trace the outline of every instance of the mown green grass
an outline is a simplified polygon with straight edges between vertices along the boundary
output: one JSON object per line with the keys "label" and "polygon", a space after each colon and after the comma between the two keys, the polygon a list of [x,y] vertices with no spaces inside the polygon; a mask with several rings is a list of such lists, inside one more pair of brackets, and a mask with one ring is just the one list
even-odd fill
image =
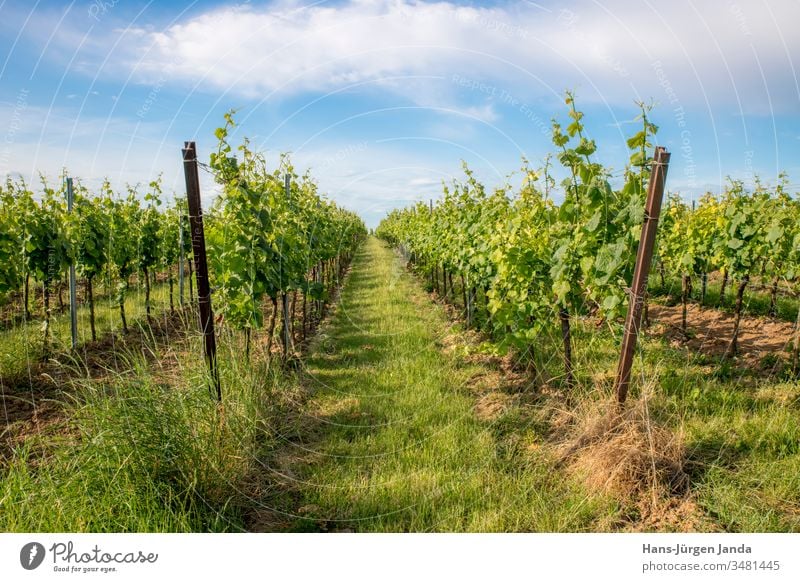
{"label": "mown green grass", "polygon": [[[639,397],[641,387],[647,386],[649,406],[653,421],[683,436],[686,452],[686,468],[691,480],[690,495],[702,512],[703,521],[712,529],[751,532],[800,532],[800,381],[790,376],[785,365],[755,369],[746,367],[742,360],[731,361],[672,345],[666,338],[645,332],[639,340],[631,399]],[[597,329],[591,319],[573,320],[573,362],[577,385],[572,390],[574,400],[610,397],[619,353],[622,326],[607,324]],[[561,390],[569,390],[560,383],[563,372],[561,336],[556,329],[550,333],[542,333],[531,347],[541,378]],[[524,429],[537,415],[521,410],[500,419],[511,433]],[[755,292],[746,296],[750,315],[767,314],[769,295]],[[792,321],[797,317],[798,301],[788,298],[778,298],[778,317]],[[719,296],[719,283],[709,284],[707,303],[715,306]],[[489,340],[472,350],[491,352],[502,348]],[[458,309],[461,295],[457,287],[455,295]],[[668,292],[657,287],[654,294]],[[729,293],[726,308],[733,302]],[[482,322],[479,301],[478,322]],[[637,528],[635,514],[631,526]]]}
{"label": "mown green grass", "polygon": [[417,281],[403,271],[391,250],[372,237],[358,255],[335,317],[308,364],[304,383],[315,392],[306,406],[306,432],[315,436],[289,446],[283,453],[294,476],[295,504],[281,510],[297,515],[293,530],[418,531],[585,531],[605,527],[617,518],[618,506],[607,498],[589,493],[557,472],[547,454],[534,452],[543,437],[532,419],[479,420],[474,413],[475,397],[468,382],[480,371],[478,365],[464,366],[454,354],[444,354],[437,344],[450,327],[441,308],[433,306]]}
{"label": "mown green grass", "polygon": [[[800,480],[797,473],[800,468],[800,389],[797,383],[741,378],[724,381],[703,378],[699,372],[691,381],[693,389],[687,399],[680,399],[674,394],[666,393],[666,403],[682,412],[682,425],[686,433],[690,472],[700,503],[724,530],[753,532],[774,531],[800,531]],[[661,387],[668,389],[669,379]]]}
{"label": "mown green grass", "polygon": [[[538,406],[546,400],[523,399],[484,421],[475,412],[475,381],[493,371],[467,355],[500,349],[489,341],[479,345],[458,338],[459,330],[388,248],[372,237],[359,252],[333,319],[314,342],[310,356],[298,374],[267,366],[257,357],[246,363],[239,335],[225,334],[219,346],[225,406],[220,410],[210,396],[199,335],[192,332],[168,340],[142,333],[141,343],[120,343],[108,371],[87,370],[77,355],[69,374],[72,384],[61,421],[31,436],[0,465],[0,527],[4,531],[237,531],[251,527],[259,510],[282,516],[254,527],[296,531],[591,531],[637,528],[637,509],[586,488],[553,462],[547,422]],[[643,337],[635,369],[634,399],[643,384],[651,384],[649,405],[654,421],[684,435],[691,494],[710,529],[733,531],[800,531],[800,386],[796,380],[781,379],[670,345],[660,336]],[[618,329],[595,327],[589,320],[574,322],[576,400],[609,394],[619,346]],[[554,389],[562,389],[559,336],[537,338],[536,354],[538,369]],[[300,386],[308,394],[300,409]]]}

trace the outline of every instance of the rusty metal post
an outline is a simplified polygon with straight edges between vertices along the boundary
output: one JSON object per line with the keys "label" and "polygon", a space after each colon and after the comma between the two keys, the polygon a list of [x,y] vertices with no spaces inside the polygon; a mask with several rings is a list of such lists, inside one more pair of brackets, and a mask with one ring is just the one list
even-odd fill
{"label": "rusty metal post", "polygon": [[196,146],[194,142],[186,142],[183,151],[184,170],[189,211],[189,219],[197,286],[200,327],[204,337],[205,355],[216,393],[217,401],[222,402],[221,388],[216,356],[216,342],[215,338],[213,313],[205,243],[203,219],[201,204]]}
{"label": "rusty metal post", "polygon": [[635,349],[641,322],[642,307],[652,258],[670,155],[664,147],[657,147],[652,167],[645,206],[645,212],[630,292],[630,299],[625,324],[622,344],[615,385],[616,396],[619,403],[624,403],[627,397]]}
{"label": "rusty metal post", "polygon": [[180,250],[179,255],[179,304],[182,309],[184,306],[184,289],[185,285],[184,283],[185,253],[184,230],[184,214],[178,214],[179,238],[179,246]]}
{"label": "rusty metal post", "polygon": [[[436,275],[435,271],[437,265],[433,264],[430,275],[430,279],[432,291],[436,291],[436,282],[435,279]],[[433,215],[433,200],[429,198],[429,216],[432,217]]]}
{"label": "rusty metal post", "polygon": [[[289,305],[288,290],[284,289],[281,294],[282,308],[282,312],[283,326],[282,324],[283,356],[284,362],[289,361],[289,355],[292,350],[292,332],[290,326],[291,321]],[[286,173],[284,177],[284,190],[287,202],[291,210],[291,175]]]}
{"label": "rusty metal post", "polygon": [[[70,311],[71,333],[71,345],[74,351],[77,347],[78,340],[77,323],[77,302],[76,279],[76,267],[74,259],[69,266],[69,289]],[[73,211],[74,198],[73,185],[73,179],[70,177],[66,177],[67,210],[71,214]]]}

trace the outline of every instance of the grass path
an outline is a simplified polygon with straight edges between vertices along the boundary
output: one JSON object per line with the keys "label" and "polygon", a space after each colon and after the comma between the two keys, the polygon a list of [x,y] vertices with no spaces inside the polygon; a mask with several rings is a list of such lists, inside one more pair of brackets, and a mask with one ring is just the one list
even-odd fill
{"label": "grass path", "polygon": [[370,238],[357,256],[334,317],[321,334],[307,364],[305,384],[312,393],[297,423],[297,432],[276,457],[272,465],[284,491],[272,504],[291,519],[287,529],[307,531],[444,531],[595,530],[614,512],[613,507],[568,484],[547,460],[536,455],[538,437],[534,428],[501,421],[480,421],[473,412],[476,397],[469,389],[471,379],[482,371],[474,365],[459,364],[457,356],[442,351],[439,341],[449,330],[443,311],[431,302],[391,250],[375,238]]}

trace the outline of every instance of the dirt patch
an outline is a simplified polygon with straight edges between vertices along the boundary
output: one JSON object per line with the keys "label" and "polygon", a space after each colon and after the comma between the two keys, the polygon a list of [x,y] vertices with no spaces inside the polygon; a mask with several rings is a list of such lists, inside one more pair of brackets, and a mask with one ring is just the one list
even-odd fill
{"label": "dirt patch", "polygon": [[639,504],[638,510],[641,515],[640,519],[624,530],[634,532],[648,531],[688,533],[699,532],[718,532],[723,531],[721,527],[709,518],[691,494],[680,497],[670,497],[664,500],[656,507],[649,504]]}
{"label": "dirt patch", "polygon": [[328,421],[338,416],[342,416],[351,417],[358,414],[360,403],[360,399],[353,397],[348,397],[339,399],[328,399],[317,403],[314,407],[309,409],[308,414],[317,419],[324,421]]}
{"label": "dirt patch", "polygon": [[777,403],[786,407],[796,407],[800,406],[800,383],[784,383],[774,384],[770,383],[760,386],[753,396],[758,401],[768,403]]}
{"label": "dirt patch", "polygon": [[2,396],[3,415],[0,421],[0,460],[5,461],[11,458],[13,450],[22,444],[29,435],[53,432],[63,422],[63,406],[61,402],[63,395],[51,379],[43,375],[37,375],[30,379],[28,390],[19,392],[3,391]]}
{"label": "dirt patch", "polygon": [[[651,329],[651,333],[662,334],[669,339],[674,347],[685,347],[697,352],[715,356],[724,355],[732,338],[735,320],[734,315],[714,309],[704,308],[691,303],[687,310],[687,330],[690,337],[685,339],[681,331],[682,309],[680,305],[676,306],[650,305],[649,310],[650,318],[656,324]],[[759,366],[767,355],[784,355],[791,344],[793,336],[793,324],[769,318],[744,316],[741,318],[738,341],[740,358],[749,366]]]}
{"label": "dirt patch", "polygon": [[[288,531],[294,522],[295,518],[268,507],[258,507],[256,508],[250,508],[247,516],[247,520],[244,525],[244,530],[251,533],[267,533],[279,531]],[[264,492],[257,495],[263,496]]]}
{"label": "dirt patch", "polygon": [[477,418],[484,421],[493,421],[497,419],[507,412],[512,407],[518,405],[519,395],[511,395],[499,392],[489,392],[480,397],[474,407],[474,412]]}

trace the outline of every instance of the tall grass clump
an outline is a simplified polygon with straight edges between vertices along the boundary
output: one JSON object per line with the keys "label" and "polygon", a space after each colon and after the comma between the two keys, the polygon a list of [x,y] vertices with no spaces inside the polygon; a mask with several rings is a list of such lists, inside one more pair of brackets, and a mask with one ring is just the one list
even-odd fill
{"label": "tall grass clump", "polygon": [[244,362],[236,345],[224,342],[219,357],[225,402],[219,404],[212,398],[198,337],[191,337],[181,352],[148,340],[145,345],[129,346],[115,356],[117,363],[102,379],[84,377],[75,381],[71,401],[66,404],[61,439],[29,437],[0,470],[0,526],[5,531],[145,532],[156,531],[236,531],[242,529],[242,509],[247,504],[242,489],[260,448],[267,444],[279,384],[292,381],[279,370],[269,371],[264,364]]}

